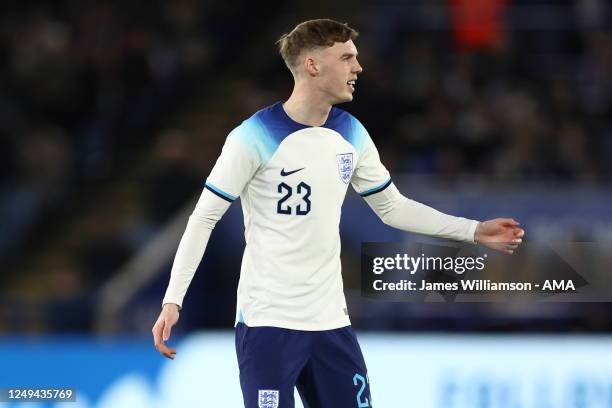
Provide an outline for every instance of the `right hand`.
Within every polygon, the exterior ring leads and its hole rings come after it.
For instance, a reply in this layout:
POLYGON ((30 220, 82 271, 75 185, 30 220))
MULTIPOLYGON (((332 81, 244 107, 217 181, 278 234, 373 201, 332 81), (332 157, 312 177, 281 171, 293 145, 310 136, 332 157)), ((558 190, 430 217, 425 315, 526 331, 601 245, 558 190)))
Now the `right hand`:
POLYGON ((170 359, 174 359, 176 355, 176 349, 168 347, 164 344, 170 337, 172 327, 178 322, 179 316, 179 307, 175 304, 169 303, 164 305, 160 314, 152 330, 155 347, 161 354, 170 359))

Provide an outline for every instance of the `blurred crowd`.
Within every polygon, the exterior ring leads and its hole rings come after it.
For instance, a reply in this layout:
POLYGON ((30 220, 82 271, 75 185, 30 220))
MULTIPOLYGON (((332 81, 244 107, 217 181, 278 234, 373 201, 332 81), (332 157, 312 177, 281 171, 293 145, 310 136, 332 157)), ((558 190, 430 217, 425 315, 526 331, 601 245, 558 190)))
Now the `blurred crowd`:
POLYGON ((274 47, 275 40, 303 19, 327 16, 348 22, 362 33, 357 43, 364 71, 358 82, 355 102, 344 107, 366 124, 390 172, 422 173, 515 182, 537 180, 602 184, 609 183, 612 167, 612 34, 609 30, 609 11, 604 0, 538 2, 538 8, 526 1, 373 1, 342 10, 349 2, 340 1, 332 11, 324 5, 298 2, 293 6, 280 2, 228 4, 187 0, 167 2, 69 1, 15 4, 0 14, 0 133, 0 263, 0 331, 90 331, 97 290, 183 206, 198 195, 228 132, 253 112, 288 96, 293 83, 274 47))

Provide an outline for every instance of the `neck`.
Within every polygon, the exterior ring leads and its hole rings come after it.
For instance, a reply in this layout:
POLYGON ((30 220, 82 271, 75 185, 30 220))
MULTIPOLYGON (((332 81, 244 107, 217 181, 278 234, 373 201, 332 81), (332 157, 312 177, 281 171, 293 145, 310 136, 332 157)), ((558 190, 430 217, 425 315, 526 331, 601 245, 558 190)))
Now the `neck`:
POLYGON ((310 126, 322 126, 326 121, 332 106, 329 102, 324 99, 322 94, 318 93, 298 82, 296 82, 292 93, 288 100, 283 105, 284 110, 291 119, 299 123, 310 126))

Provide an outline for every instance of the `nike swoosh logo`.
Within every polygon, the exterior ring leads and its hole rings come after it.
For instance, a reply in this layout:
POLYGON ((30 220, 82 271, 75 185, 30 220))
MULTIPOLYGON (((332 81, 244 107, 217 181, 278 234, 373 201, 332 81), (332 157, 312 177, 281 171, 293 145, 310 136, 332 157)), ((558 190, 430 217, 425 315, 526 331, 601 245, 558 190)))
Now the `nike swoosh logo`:
POLYGON ((279 174, 284 177, 290 175, 299 171, 303 170, 304 168, 297 169, 292 171, 285 172, 284 167, 279 174))

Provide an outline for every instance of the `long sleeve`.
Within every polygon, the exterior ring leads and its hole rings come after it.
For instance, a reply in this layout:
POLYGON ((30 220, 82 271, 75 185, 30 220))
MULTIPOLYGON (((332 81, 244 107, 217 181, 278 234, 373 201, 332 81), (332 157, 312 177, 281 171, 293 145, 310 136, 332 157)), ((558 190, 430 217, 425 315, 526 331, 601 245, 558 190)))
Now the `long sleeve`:
POLYGON ((364 198, 368 205, 372 208, 385 224, 402 230, 461 241, 474 243, 474 233, 479 221, 448 215, 416 201, 407 198, 399 192, 392 182, 387 188, 377 193, 364 198))
POLYGON ((403 196, 392 182, 389 173, 381 161, 376 147, 365 129, 361 127, 364 142, 361 154, 351 180, 353 187, 365 200, 381 219, 386 224, 402 230, 473 243, 475 230, 478 225, 477 221, 445 214, 432 208, 403 196))
POLYGON ((207 189, 205 189, 188 221, 187 226, 178 247, 171 271, 170 280, 162 304, 173 303, 181 307, 185 295, 205 251, 211 233, 216 223, 228 209, 231 203, 217 196, 207 189))
POLYGON ((185 295, 204 253, 212 231, 217 222, 246 187, 260 165, 260 161, 255 153, 255 149, 249 145, 249 129, 242 125, 232 131, 227 138, 222 151, 206 182, 206 186, 193 212, 189 218, 186 229, 180 241, 171 271, 169 283, 162 304, 173 303, 181 307, 185 295))

